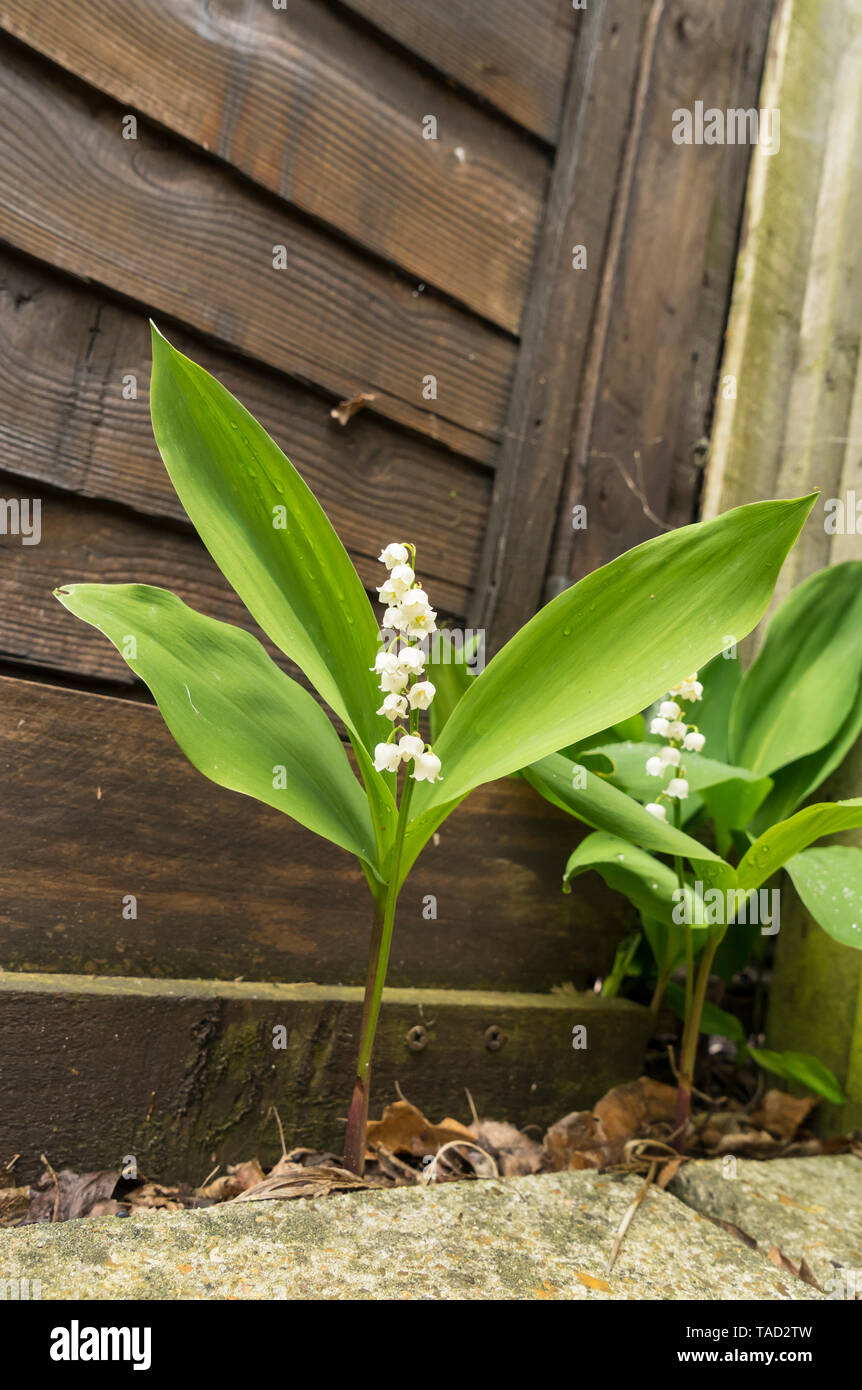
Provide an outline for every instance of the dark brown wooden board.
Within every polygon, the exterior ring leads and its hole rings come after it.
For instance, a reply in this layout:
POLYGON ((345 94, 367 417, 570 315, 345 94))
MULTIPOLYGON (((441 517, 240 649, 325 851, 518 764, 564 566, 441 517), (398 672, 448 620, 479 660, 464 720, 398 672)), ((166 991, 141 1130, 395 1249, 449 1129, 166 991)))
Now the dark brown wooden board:
MULTIPOLYGON (((0 927, 3 963, 7 968, 125 975, 363 983, 371 913, 367 886, 354 859, 269 808, 212 785, 189 765, 152 706, 2 677, 0 684, 0 927), (137 897, 137 919, 123 919, 124 896, 137 897)), ((391 984, 542 990, 569 979, 582 986, 607 969, 626 924, 619 899, 588 877, 571 897, 561 894, 562 868, 584 829, 516 779, 479 789, 453 814, 424 852, 401 894, 390 971, 391 984), (436 898, 436 919, 423 917, 429 894, 436 898)))
POLYGON ((518 329, 548 166, 548 158, 526 139, 450 91, 313 0, 292 0, 285 10, 263 2, 239 9, 192 0, 153 0, 131 6, 124 0, 67 0, 59 24, 56 13, 23 0, 0 0, 0 26, 133 110, 141 112, 237 167, 253 180, 419 278, 443 290, 511 332, 518 329), (437 139, 423 138, 423 116, 436 118, 437 139))
POLYGON ((5 132, 0 152, 0 237, 25 253, 144 304, 163 323, 170 316, 280 370, 346 398, 364 390, 376 395, 371 409, 409 426, 485 462, 495 455, 516 348, 510 338, 321 231, 225 167, 203 162, 174 138, 154 132, 141 120, 136 141, 122 138, 122 107, 34 58, 7 38, 0 45, 0 118, 5 132), (437 400, 423 400, 423 378, 437 377, 437 400), (275 246, 287 248, 286 269, 273 269, 275 246))
MULTIPOLYGON (((150 334, 146 319, 79 286, 0 251, 0 468, 20 481, 21 495, 33 495, 30 482, 116 503, 155 519, 188 522, 156 449, 149 418, 150 334), (128 400, 129 378, 134 377, 136 397, 128 400)), ((382 583, 377 555, 396 524, 391 497, 396 486, 410 498, 409 537, 417 546, 421 574, 442 611, 465 614, 490 506, 491 479, 484 469, 393 428, 367 412, 360 412, 344 428, 331 419, 327 402, 315 394, 217 351, 186 334, 173 333, 175 344, 216 375, 259 419, 298 467, 338 531, 368 587, 382 583)), ((156 551, 177 540, 135 527, 133 518, 120 517, 117 534, 139 537, 128 556, 146 575, 150 535, 156 551)), ((73 568, 88 561, 83 534, 79 557, 72 534, 59 559, 73 568)), ((47 521, 61 503, 50 496, 42 500, 47 521)), ((8 479, 0 487, 5 497, 15 492, 8 479)), ((13 537, 0 537, 0 546, 18 544, 13 537)), ((94 516, 91 526, 107 524, 94 516)))
MULTIPOLYGON (((18 1181, 34 1180, 41 1170, 40 1154, 46 1153, 53 1166, 88 1171, 136 1160, 138 1171, 162 1181, 185 1180, 199 1186, 214 1167, 258 1156, 268 1168, 281 1154, 271 1106, 276 1105, 288 1143, 341 1151, 361 1012, 360 989, 236 985, 201 981, 100 980, 9 974, 0 977, 0 1142, 4 1159, 18 1153, 18 1181), (287 1048, 273 1048, 274 1029, 287 1029, 287 1048)), ((376 1043, 370 1114, 397 1098, 396 1085, 435 1122, 448 1115, 470 1123, 465 1087, 483 1116, 543 1128, 570 1111, 593 1105, 606 1090, 639 1074, 649 1027, 648 1011, 626 1002, 587 995, 551 996, 409 990, 386 991, 376 1043), (407 1032, 418 1025, 426 1030, 427 1044, 418 1052, 407 1046, 407 1032), (484 1033, 495 1026, 503 1035, 502 1047, 489 1051, 484 1033), (572 1048, 572 1029, 586 1027, 586 1049, 572 1048)))
POLYGON ((671 137, 674 111, 700 99, 717 108, 756 106, 771 0, 698 0, 685 6, 684 18, 666 6, 657 25, 654 54, 638 126, 636 157, 623 238, 620 245, 596 392, 582 396, 576 421, 569 478, 562 497, 559 529, 550 571, 561 581, 580 578, 634 545, 664 530, 676 460, 691 457, 705 430, 711 404, 698 363, 705 320, 717 354, 722 318, 716 311, 716 297, 727 312, 734 262, 727 250, 728 239, 735 243, 751 146, 675 144, 671 137), (572 531, 571 507, 579 502, 587 507, 587 529, 572 531), (700 416, 694 422, 687 403, 696 381, 701 385, 700 416), (719 196, 730 189, 732 196, 726 203, 719 196))
POLYGON ((351 9, 373 22, 382 31, 467 88, 473 90, 528 129, 550 141, 556 140, 569 56, 583 13, 574 11, 571 0, 447 0, 422 5, 414 0, 345 0, 351 9))
POLYGON ((619 219, 618 184, 627 140, 648 7, 645 1, 633 7, 630 0, 594 0, 581 22, 545 216, 543 224, 496 475, 493 504, 471 612, 473 622, 488 629, 490 649, 499 649, 540 606, 563 476, 572 445, 572 428, 594 322, 600 315, 614 215, 619 219), (586 269, 573 268, 574 247, 586 247, 586 269))

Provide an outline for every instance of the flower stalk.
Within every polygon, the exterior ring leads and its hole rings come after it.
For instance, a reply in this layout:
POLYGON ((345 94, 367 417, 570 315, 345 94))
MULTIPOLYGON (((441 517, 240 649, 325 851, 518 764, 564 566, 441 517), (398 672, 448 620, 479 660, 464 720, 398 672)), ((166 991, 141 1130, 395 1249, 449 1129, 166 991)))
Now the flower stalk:
POLYGON ((435 686, 424 677, 424 654, 415 642, 436 631, 436 614, 414 574, 415 552, 414 547, 394 542, 384 548, 379 558, 386 566, 390 577, 378 588, 381 603, 385 604, 384 627, 399 635, 379 652, 372 668, 380 677, 380 689, 385 698, 376 713, 391 720, 393 727, 388 739, 375 745, 374 766, 378 772, 398 773, 402 765, 405 771, 388 883, 376 903, 369 954, 356 1074, 345 1139, 344 1168, 361 1175, 364 1170, 372 1056, 392 942, 406 832, 415 781, 437 781, 441 771, 440 759, 418 734, 419 713, 428 709, 435 695, 435 686), (400 721, 409 721, 406 730, 400 721))

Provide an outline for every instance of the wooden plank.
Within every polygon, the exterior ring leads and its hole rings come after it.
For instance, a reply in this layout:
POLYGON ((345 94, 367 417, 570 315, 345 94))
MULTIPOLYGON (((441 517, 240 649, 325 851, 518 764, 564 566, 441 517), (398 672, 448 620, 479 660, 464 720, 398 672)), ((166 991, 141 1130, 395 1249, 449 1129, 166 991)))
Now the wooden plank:
POLYGON ((781 158, 755 153, 749 189, 747 223, 721 372, 740 383, 735 398, 719 396, 704 503, 707 515, 760 496, 791 496, 820 486, 822 494, 778 581, 776 603, 807 574, 837 559, 862 558, 862 540, 854 528, 839 536, 826 529, 826 501, 844 495, 858 468, 859 364, 862 351, 862 285, 858 272, 858 234, 862 205, 862 4, 848 0, 826 26, 804 7, 786 0, 776 19, 763 102, 781 108, 781 158))
POLYGON ((437 0, 431 5, 416 4, 413 0, 346 0, 349 7, 442 72, 489 101, 520 124, 549 141, 556 140, 571 47, 581 13, 575 13, 569 0, 490 0, 478 6, 469 0, 437 0))
POLYGON ((415 428, 474 458, 491 460, 503 419, 515 349, 509 338, 373 262, 309 224, 223 168, 200 162, 177 142, 139 125, 136 141, 121 138, 123 109, 51 70, 7 40, 0 45, 0 116, 6 133, 0 153, 0 237, 30 255, 139 301, 161 319, 170 315, 259 360, 344 398, 365 390, 375 395, 373 410, 415 428), (436 377, 437 400, 423 400, 423 378, 436 377), (286 247, 285 269, 273 269, 273 247, 286 247))
MULTIPOLYGON (((0 252, 0 445, 3 468, 18 479, 114 502, 154 518, 187 521, 155 446, 149 419, 150 334, 145 318, 46 271, 0 252), (136 397, 126 399, 133 377, 136 397)), ((215 374, 254 414, 292 458, 335 525, 367 585, 380 583, 379 547, 388 540, 391 489, 397 484, 411 497, 410 528, 431 593, 444 611, 465 614, 490 506, 491 484, 485 469, 396 430, 364 411, 343 428, 331 419, 327 403, 317 395, 217 351, 187 335, 175 333, 176 345, 215 374)), ((59 558, 77 568, 74 545, 59 558)), ((147 548, 146 536, 139 531, 135 559, 147 548)), ((45 500, 46 514, 57 508, 56 499, 45 500)))
MULTIPOLYGON (((703 432, 707 411, 692 440, 685 402, 696 369, 691 346, 701 323, 705 280, 714 255, 716 193, 732 183, 738 202, 721 213, 735 227, 751 146, 676 144, 671 137, 674 110, 692 107, 693 94, 708 94, 707 105, 724 109, 756 103, 759 62, 750 49, 765 46, 770 0, 752 6, 749 0, 700 0, 688 6, 682 23, 672 8, 654 3, 641 65, 641 89, 631 133, 627 209, 603 321, 599 321, 590 348, 590 364, 575 423, 574 441, 552 558, 550 595, 665 528, 675 458, 688 455, 703 432), (572 507, 586 506, 587 528, 572 530, 572 507)), ((731 257, 724 252, 715 268, 724 279, 718 294, 729 297, 731 257)))
POLYGON ((68 0, 59 26, 50 12, 20 0, 0 0, 0 26, 109 95, 219 156, 268 189, 512 332, 518 330, 549 160, 533 144, 418 71, 313 0, 293 0, 285 10, 261 3, 228 8, 191 0, 154 0, 130 8, 124 0, 68 0), (423 139, 422 119, 428 113, 437 120, 437 139, 423 139))
MULTIPOLYGON (((199 1185, 214 1166, 259 1156, 266 1167, 278 1160, 280 1148, 270 1106, 276 1105, 289 1144, 341 1151, 361 1010, 360 988, 111 979, 7 974, 0 976, 0 1083, 4 1152, 21 1154, 15 1173, 23 1181, 37 1177, 46 1151, 54 1167, 86 1170, 121 1166, 125 1155, 134 1155, 139 1171, 160 1180, 186 1180, 199 1185), (274 1029, 287 1029, 287 1047, 274 1049, 274 1029)), ((470 1123, 465 1086, 483 1116, 545 1127, 572 1109, 592 1106, 606 1090, 637 1075, 642 1065, 650 1015, 636 1005, 586 994, 564 996, 396 989, 386 991, 376 1042, 371 1114, 397 1098, 396 1084, 435 1121, 449 1115, 470 1123), (426 1045, 416 1052, 407 1045, 407 1032, 418 1025, 425 1030, 426 1045), (503 1032, 503 1046, 490 1051, 484 1037, 489 1026, 503 1032), (572 1048, 572 1028, 586 1027, 587 1049, 572 1048)))
POLYGON ((499 465, 489 526, 472 612, 473 621, 487 628, 490 648, 499 647, 539 608, 563 475, 571 446, 574 413, 591 330, 600 300, 618 180, 631 118, 631 93, 636 82, 647 8, 642 2, 634 19, 624 0, 597 0, 581 18, 583 26, 575 52, 559 146, 524 325, 499 465), (587 247, 587 269, 573 268, 573 247, 587 247))
MULTIPOLYGON (((367 887, 353 859, 272 810, 207 782, 188 764, 152 706, 0 677, 0 844, 3 848, 0 912, 6 968, 124 975, 274 979, 363 984, 371 908, 367 887), (123 918, 123 898, 137 898, 137 919, 123 918)), ((568 897, 560 892, 562 867, 583 829, 516 779, 477 790, 444 825, 422 856, 401 894, 390 971, 392 985, 545 990, 567 979, 582 987, 607 970, 627 922, 618 918, 619 901, 596 879, 568 897), (435 899, 437 917, 426 918, 429 894, 435 899)))
MULTIPOLYGON (((862 557, 862 537, 857 530, 849 490, 859 487, 862 446, 862 282, 859 275, 859 222, 862 221, 862 1, 851 0, 830 8, 783 0, 775 14, 760 106, 781 110, 781 150, 776 158, 754 151, 747 198, 745 225, 721 372, 736 381, 736 393, 719 392, 703 509, 707 515, 768 496, 796 495, 818 485, 823 491, 780 576, 774 604, 796 584, 825 565, 862 557), (851 524, 834 533, 825 504, 851 501, 851 524)), ((818 1125, 830 1131, 848 1132, 862 1117, 862 967, 858 951, 840 946, 814 924, 789 885, 771 982, 767 1037, 770 1048, 791 1049, 819 1056, 833 1071, 848 1097, 847 1107, 822 1107, 818 1125)), ((817 792, 816 800, 836 800, 857 795, 862 774, 862 742, 852 749, 842 765, 817 792)), ((839 838, 848 845, 862 843, 858 830, 839 838)), ((763 640, 764 622, 749 648, 763 640)))

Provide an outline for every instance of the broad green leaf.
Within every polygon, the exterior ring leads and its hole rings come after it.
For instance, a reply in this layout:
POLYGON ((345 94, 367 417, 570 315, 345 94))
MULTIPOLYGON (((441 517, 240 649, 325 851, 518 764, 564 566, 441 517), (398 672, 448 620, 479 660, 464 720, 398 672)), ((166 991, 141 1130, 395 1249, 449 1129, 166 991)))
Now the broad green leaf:
POLYGON ((167 590, 141 585, 102 585, 68 584, 54 593, 67 610, 102 631, 151 691, 174 738, 197 769, 215 783, 267 803, 375 867, 377 858, 367 799, 355 777, 332 723, 314 698, 273 663, 259 642, 248 632, 197 613, 167 590))
POLYGON ((754 818, 754 829, 758 834, 776 821, 787 817, 839 766, 862 732, 862 680, 850 711, 838 731, 826 745, 808 756, 778 769, 772 775, 774 787, 754 818))
POLYGON ((372 667, 380 632, 365 590, 330 521, 295 468, 249 412, 209 373, 173 348, 153 325, 152 426, 161 455, 178 496, 208 551, 262 629, 305 673, 324 699, 370 751, 392 726, 374 713, 381 701, 372 667))
POLYGON ((604 831, 654 852, 683 857, 696 862, 704 861, 701 872, 706 876, 706 864, 714 864, 717 870, 733 871, 711 851, 683 832, 653 817, 633 798, 584 767, 582 775, 575 776, 579 765, 556 753, 524 769, 524 777, 547 799, 597 830, 604 831))
POLYGON ((742 677, 742 668, 738 656, 725 655, 723 651, 699 671, 699 677, 703 686, 703 699, 693 707, 692 719, 696 720, 699 731, 705 735, 707 755, 719 761, 729 763, 733 761, 729 753, 729 724, 731 707, 742 677))
POLYGON ((442 642, 437 647, 442 660, 433 661, 426 664, 426 674, 435 686, 435 695, 429 710, 429 718, 432 742, 436 743, 444 726, 458 703, 476 677, 468 662, 475 658, 477 640, 474 636, 461 654, 465 659, 456 661, 444 658, 453 656, 452 649, 442 642))
POLYGON ((756 503, 646 542, 588 576, 548 604, 503 647, 457 705, 435 748, 443 763, 443 779, 418 789, 416 814, 460 796, 479 784, 507 775, 643 709, 722 648, 728 633, 741 637, 755 625, 766 608, 780 568, 813 503, 813 496, 787 501, 756 503))
MULTIPOLYGON (((738 1044, 745 1045, 745 1033, 739 1020, 710 1001, 705 999, 700 1021, 699 1032, 703 1034, 720 1036, 738 1044)), ((685 1020, 685 996, 683 988, 673 980, 666 986, 665 997, 672 1010, 681 1019, 685 1020)))
POLYGON ((594 869, 611 888, 624 894, 641 912, 661 920, 670 919, 675 906, 674 894, 679 886, 675 872, 645 851, 616 836, 605 833, 592 833, 585 838, 568 859, 563 878, 564 888, 570 891, 572 879, 594 869))
POLYGON ((771 778, 752 775, 725 780, 703 789, 702 796, 711 816, 717 825, 727 832, 748 826, 770 792, 773 782, 771 778))
MULTIPOLYGON (((648 742, 611 744, 591 748, 591 754, 603 753, 614 763, 614 770, 611 780, 637 799, 644 801, 653 801, 670 777, 670 769, 664 778, 654 777, 646 772, 646 761, 656 755, 656 744, 648 742)), ((758 790, 760 800, 772 784, 746 769, 719 762, 702 754, 682 752, 682 759, 690 789, 698 793, 721 784, 742 782, 761 785, 758 790)))
POLYGON ((790 1051, 780 1052, 751 1047, 747 1050, 757 1064, 766 1070, 785 1079, 799 1083, 837 1105, 846 1104, 847 1099, 832 1071, 814 1056, 790 1051))
POLYGON ((754 842, 743 857, 737 869, 737 885, 746 890, 757 887, 791 859, 823 836, 862 825, 862 797, 834 803, 817 803, 803 809, 790 818, 771 827, 754 842))
POLYGON ((796 855, 787 862, 786 868, 806 908, 822 928, 842 945, 862 950, 862 848, 838 845, 811 849, 796 855))
POLYGON ((862 665, 862 561, 852 561, 822 570, 808 578, 791 593, 772 618, 761 652, 743 678, 732 707, 730 722, 731 759, 764 774, 824 747, 842 726, 857 696, 862 665))

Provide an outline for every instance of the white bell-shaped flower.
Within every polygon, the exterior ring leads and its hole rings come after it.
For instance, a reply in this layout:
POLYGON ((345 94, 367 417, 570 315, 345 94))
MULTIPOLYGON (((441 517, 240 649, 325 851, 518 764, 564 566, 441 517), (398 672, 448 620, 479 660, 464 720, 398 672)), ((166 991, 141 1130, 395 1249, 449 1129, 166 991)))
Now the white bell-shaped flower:
POLYGON ((688 781, 684 778, 679 777, 671 779, 665 790, 668 795, 681 800, 686 798, 689 794, 689 786, 688 781))
POLYGON ((702 733, 695 731, 688 731, 685 736, 683 742, 685 749, 695 752, 699 752, 703 749, 705 742, 705 737, 702 733))
POLYGON ((433 782, 440 776, 441 764, 440 758, 430 750, 415 757, 412 776, 415 780, 433 782))
POLYGON ((659 756, 655 756, 650 758, 646 761, 645 768, 648 775, 653 776, 661 776, 664 771, 664 764, 659 756))
POLYGON ((659 757, 662 763, 666 766, 679 766, 680 760, 680 750, 676 747, 666 746, 660 750, 659 757))
POLYGON ((673 740, 682 740, 685 735, 687 726, 682 721, 673 721, 668 724, 667 737, 673 740))
POLYGON ((431 681, 422 681, 414 684, 407 693, 411 709, 424 710, 428 709, 437 690, 431 681))
POLYGON ((399 751, 404 760, 413 759, 422 755, 425 750, 425 745, 423 740, 417 736, 406 734, 401 737, 398 745, 399 751))
POLYGON ((661 702, 659 709, 659 716, 665 719, 673 721, 678 719, 682 710, 677 702, 671 700, 661 702))
POLYGON ((386 694, 382 705, 375 712, 393 721, 406 717, 408 710, 407 700, 404 696, 393 692, 386 694))
POLYGON ((667 821, 667 814, 665 806, 659 803, 650 803, 645 806, 645 810, 652 816, 661 821, 667 821))
POLYGON ((398 543, 390 543, 381 552, 378 558, 380 562, 384 563, 388 569, 392 570, 396 566, 406 564, 409 559, 409 553, 405 545, 398 543))
POLYGON ((667 736, 670 721, 662 717, 656 717, 652 719, 650 726, 650 732, 655 735, 658 735, 663 737, 667 736))
POLYGON ((375 746, 374 755, 374 768, 380 772, 396 772, 402 760, 402 752, 399 746, 393 743, 380 742, 375 746))

